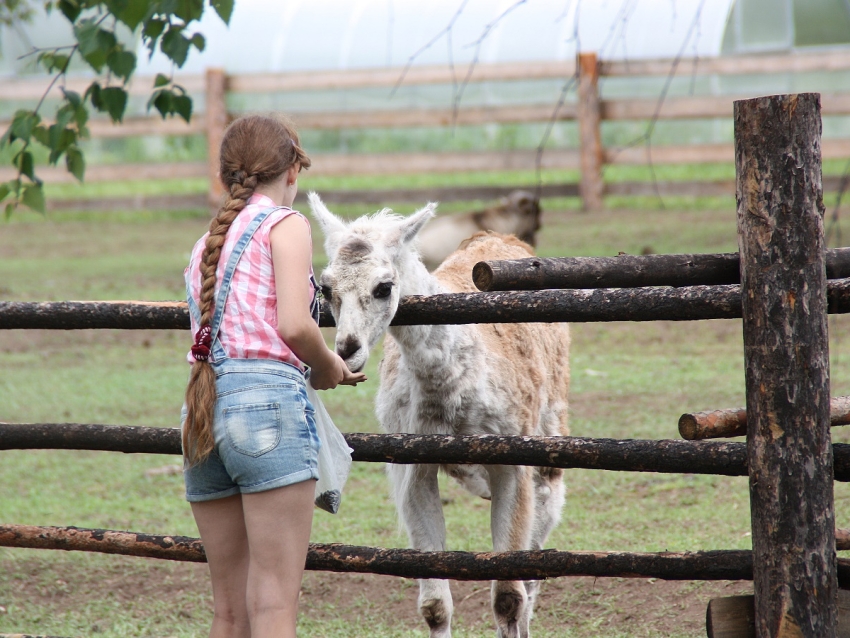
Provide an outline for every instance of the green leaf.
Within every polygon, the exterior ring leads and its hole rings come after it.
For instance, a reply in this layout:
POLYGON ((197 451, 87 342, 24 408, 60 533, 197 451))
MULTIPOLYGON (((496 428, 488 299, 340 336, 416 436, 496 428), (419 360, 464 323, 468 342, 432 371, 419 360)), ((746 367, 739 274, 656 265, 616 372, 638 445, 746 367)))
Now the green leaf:
POLYGON ((45 68, 47 72, 52 72, 57 69, 60 72, 64 72, 66 68, 69 58, 69 56, 53 52, 41 52, 37 58, 37 62, 45 68))
POLYGON ((191 39, 191 44, 200 52, 204 51, 205 45, 205 40, 204 36, 200 33, 195 33, 191 39))
POLYGON ((48 128, 43 125, 37 125, 33 130, 32 137, 40 143, 45 146, 49 146, 49 132, 48 128))
POLYGON ((63 95, 66 100, 75 108, 77 108, 81 105, 82 101, 79 94, 73 91, 67 90, 64 88, 62 88, 63 95))
POLYGON ((27 206, 31 209, 44 214, 45 212, 45 199, 43 189, 40 183, 25 185, 21 198, 21 203, 27 206))
POLYGON ((36 125, 38 125, 41 119, 37 113, 25 110, 18 110, 15 114, 11 124, 12 141, 16 138, 28 141, 32 135, 32 131, 36 125))
POLYGON ((169 84, 171 80, 169 77, 163 74, 157 74, 155 78, 154 87, 157 88, 169 84))
POLYGON ((192 112, 192 99, 186 95, 174 95, 172 99, 172 112, 180 115, 187 123, 190 121, 192 112))
POLYGON ((100 110, 108 112, 114 123, 122 121, 127 102, 127 93, 124 89, 117 87, 105 87, 100 92, 100 99, 103 106, 100 110))
POLYGON ((67 69, 68 64, 70 56, 56 53, 53 57, 53 68, 58 71, 63 72, 67 69))
POLYGON ((199 20, 203 14, 204 6, 204 0, 177 0, 174 4, 174 14, 186 24, 194 20, 199 20))
POLYGON ((57 110, 56 119, 54 124, 63 129, 74 119, 75 109, 73 105, 69 103, 67 103, 57 110))
POLYGON ((61 156, 69 146, 76 143, 77 139, 77 133, 71 129, 67 128, 62 129, 58 127, 54 130, 55 124, 51 128, 51 138, 49 146, 51 151, 49 158, 49 163, 56 164, 61 156))
POLYGON ((20 173, 26 176, 32 181, 36 181, 34 173, 34 164, 32 154, 27 151, 22 151, 16 155, 13 160, 15 166, 19 169, 20 173))
POLYGON ((102 106, 101 95, 102 90, 98 82, 93 82, 86 90, 84 98, 89 98, 93 107, 99 111, 103 110, 102 106))
POLYGON ((74 33, 79 45, 79 52, 90 66, 99 73, 106 63, 108 56, 118 44, 114 33, 101 29, 92 19, 86 19, 74 25, 74 33))
MULTIPOLYGON (((73 118, 77 125, 78 130, 82 130, 87 122, 89 114, 85 105, 79 94, 73 91, 67 91, 63 89, 64 97, 73 108, 73 118)), ((88 89, 86 93, 88 96, 88 89)))
POLYGON ((232 13, 234 5, 234 0, 210 0, 210 4, 223 21, 224 23, 229 25, 229 23, 232 13))
POLYGON ((164 30, 167 24, 167 21, 156 18, 152 18, 145 23, 142 32, 143 39, 151 57, 155 51, 157 42, 160 36, 164 30))
POLYGON ((164 119, 173 112, 172 102, 174 97, 171 91, 163 89, 153 94, 148 104, 149 109, 152 103, 155 108, 156 108, 164 119))
POLYGON ((106 63, 110 70, 117 76, 121 78, 126 82, 130 77, 135 69, 136 65, 136 58, 135 54, 129 51, 118 50, 111 53, 107 56, 106 63))
POLYGON ((45 67, 48 72, 52 71, 54 64, 54 54, 51 52, 41 52, 37 57, 37 63, 45 67))
POLYGON ((169 29, 162 38, 160 45, 162 52, 175 63, 178 67, 182 67, 186 60, 189 51, 190 41, 181 34, 181 28, 171 25, 169 29))
POLYGON ((12 213, 16 207, 17 203, 17 202, 13 201, 8 203, 5 208, 5 217, 7 221, 11 218, 12 213))
POLYGON ((5 183, 0 183, 0 201, 4 200, 12 191, 12 188, 8 182, 3 182, 5 183))
POLYGON ((69 22, 74 23, 82 10, 81 3, 76 0, 59 0, 58 7, 63 14, 68 20, 69 22))
POLYGON ((150 9, 150 2, 143 0, 133 0, 126 3, 126 7, 122 10, 115 12, 116 17, 122 22, 128 26, 131 31, 135 31, 138 26, 147 16, 150 9))
POLYGON ((85 164, 85 159, 80 149, 76 146, 72 146, 67 149, 66 156, 66 164, 68 171, 72 173, 80 182, 84 182, 85 164))

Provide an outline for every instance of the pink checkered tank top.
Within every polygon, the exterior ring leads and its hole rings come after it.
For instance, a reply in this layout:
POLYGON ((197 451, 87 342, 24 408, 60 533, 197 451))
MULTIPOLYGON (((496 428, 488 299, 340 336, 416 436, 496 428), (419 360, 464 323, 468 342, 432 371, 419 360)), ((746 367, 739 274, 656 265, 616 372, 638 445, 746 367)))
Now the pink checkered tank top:
MULTIPOLYGON (((296 356, 279 335, 278 328, 275 282, 269 234, 273 227, 288 216, 295 214, 310 226, 308 220, 298 212, 283 206, 270 213, 257 229, 237 264, 226 300, 218 336, 228 358, 241 359, 271 359, 285 362, 304 370, 305 366, 296 356)), ((229 258, 237 241, 257 214, 276 204, 264 195, 254 194, 234 221, 227 233, 217 268, 216 297, 229 258)), ((198 303, 201 286, 200 264, 208 232, 194 246, 188 266, 185 271, 191 296, 198 303)), ((303 274, 311 284, 314 302, 310 312, 316 311, 316 286, 311 268, 303 274)), ((191 321, 192 335, 200 328, 193 315, 191 321)), ((190 351, 186 359, 191 363, 195 360, 190 351)))

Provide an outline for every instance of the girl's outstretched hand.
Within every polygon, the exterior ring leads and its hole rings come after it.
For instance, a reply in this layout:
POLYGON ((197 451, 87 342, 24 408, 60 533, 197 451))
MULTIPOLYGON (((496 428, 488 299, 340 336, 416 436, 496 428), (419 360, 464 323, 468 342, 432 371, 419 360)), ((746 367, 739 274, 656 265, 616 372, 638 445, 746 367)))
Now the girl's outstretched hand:
POLYGON ((345 370, 344 377, 340 384, 344 385, 348 385, 355 386, 360 382, 366 381, 367 378, 363 372, 359 372, 355 373, 351 372, 346 365, 345 370))
POLYGON ((311 372, 310 378, 310 382, 313 388, 317 390, 326 390, 335 388, 338 385, 354 385, 367 379, 362 372, 354 373, 350 371, 342 358, 334 352, 329 350, 330 361, 328 366, 314 367, 311 372))

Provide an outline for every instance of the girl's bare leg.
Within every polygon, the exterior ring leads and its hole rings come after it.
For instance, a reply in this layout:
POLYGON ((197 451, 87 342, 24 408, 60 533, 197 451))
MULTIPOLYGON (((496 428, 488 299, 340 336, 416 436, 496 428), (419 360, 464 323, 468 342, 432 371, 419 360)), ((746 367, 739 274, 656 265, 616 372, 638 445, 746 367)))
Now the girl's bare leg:
POLYGON ((300 483, 255 494, 243 494, 242 501, 249 552, 249 562, 247 578, 247 606, 251 629, 251 638, 294 638, 298 603, 312 523, 315 481, 309 480, 300 483))
POLYGON ((249 565, 248 543, 244 520, 242 499, 240 495, 220 499, 190 504, 203 541, 211 576, 214 604, 214 616, 210 634, 210 638, 251 638, 251 633, 246 602, 246 594, 249 565))

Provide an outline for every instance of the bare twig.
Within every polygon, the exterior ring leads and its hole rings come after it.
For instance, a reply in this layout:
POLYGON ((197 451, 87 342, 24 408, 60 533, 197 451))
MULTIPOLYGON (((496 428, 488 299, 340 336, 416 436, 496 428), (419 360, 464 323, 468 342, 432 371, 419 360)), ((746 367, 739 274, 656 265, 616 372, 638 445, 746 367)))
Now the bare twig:
POLYGON ((459 88, 455 93, 453 99, 453 126, 457 118, 457 114, 463 94, 470 80, 479 59, 481 46, 486 39, 497 25, 509 14, 519 7, 527 2, 527 0, 517 0, 489 23, 485 25, 479 38, 464 48, 475 47, 475 51, 472 59, 467 69, 467 72, 459 88))
POLYGON ((450 34, 456 22, 463 12, 469 0, 462 0, 461 4, 449 22, 448 25, 424 45, 410 56, 398 80, 390 93, 390 97, 393 97, 403 82, 407 74, 415 61, 419 56, 430 48, 445 35, 450 34))
MULTIPOLYGON (((544 151, 556 122, 561 108, 563 107, 570 92, 577 86, 579 70, 577 66, 574 74, 565 82, 561 89, 558 99, 536 150, 535 165, 536 182, 535 195, 539 201, 542 189, 542 161, 544 151)), ((580 41, 579 22, 581 4, 579 0, 576 5, 573 29, 573 36, 568 41, 576 42, 576 50, 581 51, 580 41)), ((563 15, 557 19, 562 20, 569 6, 563 15)))
POLYGON ((700 23, 702 10, 706 0, 701 0, 697 8, 693 19, 681 46, 674 59, 657 102, 656 107, 645 132, 624 146, 621 150, 634 147, 642 143, 646 144, 647 159, 651 174, 653 185, 656 195, 663 205, 651 153, 652 137, 664 103, 678 67, 682 59, 686 48, 690 42, 700 23))

